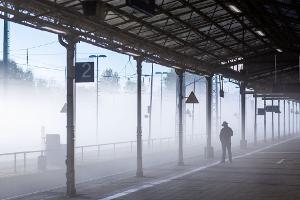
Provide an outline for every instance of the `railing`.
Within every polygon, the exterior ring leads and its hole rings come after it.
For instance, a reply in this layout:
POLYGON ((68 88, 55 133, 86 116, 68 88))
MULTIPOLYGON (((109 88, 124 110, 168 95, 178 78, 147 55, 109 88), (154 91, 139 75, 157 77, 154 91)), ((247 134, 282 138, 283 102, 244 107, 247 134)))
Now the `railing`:
MULTIPOLYGON (((45 155, 46 151, 44 150, 37 150, 35 151, 27 151, 7 153, 0 153, 0 166, 5 166, 8 174, 22 172, 18 169, 22 168, 24 173, 26 171, 29 159, 33 160, 38 158, 36 157, 45 155), (13 167, 9 164, 8 160, 12 160, 13 164, 13 167), (21 164, 19 160, 22 160, 21 164), (6 157, 6 159, 3 158, 6 157)), ((87 145, 79 146, 75 147, 75 152, 80 155, 78 160, 83 161, 87 152, 96 152, 96 158, 99 159, 102 152, 112 150, 115 155, 117 147, 124 146, 130 153, 134 152, 134 148, 136 144, 136 141, 127 141, 123 142, 108 143, 95 145, 87 145), (88 149, 93 149, 92 151, 88 151, 88 149)), ((168 137, 164 138, 156 138, 149 140, 142 140, 143 144, 150 149, 154 149, 154 146, 158 144, 161 146, 166 143, 168 147, 171 143, 171 141, 176 142, 174 141, 178 140, 173 137, 168 137)), ((194 140, 202 136, 204 136, 199 134, 195 135, 185 135, 185 142, 193 143, 194 140)), ((37 161, 34 163, 30 163, 36 166, 37 161)), ((122 148, 122 153, 124 150, 122 148)))

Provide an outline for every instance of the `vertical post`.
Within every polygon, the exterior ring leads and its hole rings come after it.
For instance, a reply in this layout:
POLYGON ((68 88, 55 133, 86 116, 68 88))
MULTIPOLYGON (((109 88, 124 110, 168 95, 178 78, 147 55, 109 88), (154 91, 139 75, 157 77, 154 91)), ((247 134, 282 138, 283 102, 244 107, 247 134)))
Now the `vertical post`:
POLYGON ((152 62, 151 73, 151 81, 150 94, 150 98, 149 113, 149 126, 148 141, 148 147, 150 147, 151 134, 152 122, 152 104, 153 88, 153 64, 152 62))
MULTIPOLYGON (((194 104, 193 102, 192 109, 192 135, 194 135, 194 104)), ((196 81, 194 77, 193 86, 193 91, 195 94, 195 83, 196 81)))
POLYGON ((178 126, 179 132, 179 148, 178 161, 178 165, 184 165, 183 158, 183 97, 183 75, 184 71, 182 70, 177 70, 176 72, 178 76, 179 80, 179 84, 178 99, 178 104, 179 122, 179 128, 178 126))
POLYGON ((75 114, 74 110, 75 106, 74 101, 75 100, 74 95, 74 82, 75 76, 74 57, 76 38, 76 37, 71 35, 65 37, 59 36, 59 40, 60 44, 64 46, 66 48, 67 52, 67 157, 66 161, 67 169, 66 175, 67 179, 67 194, 70 198, 71 197, 76 195, 75 182, 75 173, 74 160, 75 160, 74 156, 75 124, 75 114))
POLYGON ((290 120, 291 122, 290 113, 291 113, 290 106, 290 101, 288 101, 288 120, 289 124, 288 125, 288 134, 290 137, 291 133, 291 123, 290 120))
POLYGON ((292 115, 293 119, 292 117, 293 122, 292 127, 293 125, 293 134, 295 134, 295 105, 294 107, 295 103, 293 100, 293 109, 292 107, 293 113, 293 117, 292 115))
POLYGON ((264 143, 268 142, 267 141, 266 128, 266 113, 267 115, 266 110, 266 100, 264 100, 264 143))
POLYGON ((26 170, 26 164, 27 166, 26 161, 26 152, 24 152, 23 157, 23 161, 24 169, 24 173, 26 170))
POLYGON ((160 73, 161 77, 160 82, 162 83, 160 85, 161 89, 160 87, 161 92, 160 97, 160 133, 162 136, 163 131, 162 130, 162 107, 163 93, 163 89, 162 85, 163 81, 163 72, 160 73))
POLYGON ((138 177, 142 177, 143 175, 142 155, 142 132, 141 113, 141 84, 142 66, 142 58, 140 57, 136 57, 135 59, 137 63, 137 167, 136 176, 138 177))
MULTIPOLYGON (((4 31, 3 38, 3 65, 4 69, 3 70, 4 80, 4 84, 6 84, 6 79, 8 79, 8 71, 9 57, 8 59, 9 51, 9 22, 6 20, 4 20, 4 26, 3 33, 4 31)), ((5 17, 8 17, 8 14, 6 13, 4 13, 5 17)))
POLYGON ((97 63, 96 70, 96 77, 97 75, 96 79, 97 83, 96 84, 96 91, 97 89, 96 94, 96 144, 99 144, 99 65, 98 67, 99 61, 98 62, 99 58, 99 57, 97 54, 96 61, 96 65, 97 63))
POLYGON ((297 112, 298 111, 297 113, 296 111, 296 130, 296 134, 299 134, 299 119, 298 121, 299 118, 299 110, 298 107, 299 103, 296 103, 296 110, 297 112))
POLYGON ((14 173, 18 172, 17 171, 17 155, 18 154, 14 153, 14 173))
POLYGON ((240 87, 241 103, 241 123, 242 135, 240 143, 240 147, 243 149, 247 148, 247 142, 245 138, 245 115, 246 103, 245 88, 245 84, 246 83, 242 82, 240 87))
MULTIPOLYGON (((272 125, 271 129, 272 127, 272 142, 274 142, 274 113, 272 110, 271 123, 271 127, 272 125)), ((272 108, 274 105, 274 100, 271 100, 272 104, 272 108)))
POLYGON ((255 114, 254 119, 254 143, 256 146, 257 142, 257 98, 256 93, 254 98, 255 104, 255 109, 254 116, 255 114))
POLYGON ((216 100, 215 98, 216 105, 215 103, 216 109, 216 119, 215 124, 216 122, 215 129, 216 134, 219 130, 219 107, 218 109, 219 105, 218 106, 219 102, 219 97, 218 92, 219 94, 218 83, 218 77, 216 74, 215 79, 215 96, 216 100))
POLYGON ((206 86, 207 91, 206 98, 206 120, 207 138, 207 143, 205 149, 205 157, 208 158, 213 158, 214 156, 214 152, 213 148, 211 144, 211 134, 212 116, 211 118, 212 110, 212 76, 208 76, 207 78, 206 76, 207 84, 207 88, 206 86))
POLYGON ((283 123, 284 121, 283 125, 284 127, 283 128, 284 138, 286 135, 286 100, 284 100, 283 104, 284 106, 283 111, 284 109, 283 114, 283 123))
POLYGON ((280 133, 281 135, 280 131, 281 133, 280 127, 281 129, 280 124, 280 100, 278 100, 278 105, 279 109, 278 116, 278 140, 280 140, 280 133))

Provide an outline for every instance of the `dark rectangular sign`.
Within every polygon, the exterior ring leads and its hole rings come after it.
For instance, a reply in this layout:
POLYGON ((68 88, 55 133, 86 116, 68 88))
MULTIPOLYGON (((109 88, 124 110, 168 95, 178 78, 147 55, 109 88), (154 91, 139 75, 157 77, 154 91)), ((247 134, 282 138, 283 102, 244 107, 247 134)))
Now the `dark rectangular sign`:
POLYGON ((265 115, 265 109, 263 108, 258 108, 257 111, 257 115, 265 115))
POLYGON ((83 82, 94 82, 94 62, 77 62, 75 65, 75 81, 76 83, 83 82))
POLYGON ((271 112, 280 113, 279 106, 273 105, 275 106, 270 105, 272 106, 266 106, 265 108, 266 112, 271 112))

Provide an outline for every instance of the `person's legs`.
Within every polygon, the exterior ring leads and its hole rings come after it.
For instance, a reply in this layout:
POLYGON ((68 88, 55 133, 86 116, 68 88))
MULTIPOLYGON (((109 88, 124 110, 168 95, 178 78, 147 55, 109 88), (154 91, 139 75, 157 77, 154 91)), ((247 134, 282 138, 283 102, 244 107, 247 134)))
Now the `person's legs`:
POLYGON ((231 142, 229 142, 228 144, 227 142, 227 147, 228 153, 229 161, 232 162, 232 157, 231 146, 231 142))
POLYGON ((226 152, 226 143, 225 142, 221 142, 222 146, 222 158, 221 162, 225 162, 226 152))

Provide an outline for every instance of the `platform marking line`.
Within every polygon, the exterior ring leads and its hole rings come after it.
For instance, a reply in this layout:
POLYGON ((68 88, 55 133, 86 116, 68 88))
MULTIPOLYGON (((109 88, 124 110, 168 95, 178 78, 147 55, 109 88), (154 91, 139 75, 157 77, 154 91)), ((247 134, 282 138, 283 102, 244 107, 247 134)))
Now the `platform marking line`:
MULTIPOLYGON (((106 197, 98 199, 99 200, 111 200, 128 195, 129 194, 137 192, 144 189, 153 187, 160 184, 169 182, 176 179, 181 178, 187 175, 189 175, 196 172, 202 171, 208 168, 218 165, 221 162, 217 161, 207 165, 199 167, 195 169, 182 173, 178 175, 173 176, 169 178, 164 179, 157 181, 150 182, 145 184, 141 186, 136 187, 122 192, 106 197)), ((288 139, 275 144, 270 145, 266 147, 261 148, 248 153, 243 154, 238 156, 234 156, 233 159, 243 158, 244 157, 252 155, 259 152, 287 142, 296 138, 299 138, 297 137, 293 138, 290 138, 288 139)))
POLYGON ((257 152, 260 154, 300 154, 300 152, 257 152))
POLYGON ((286 159, 282 159, 277 162, 275 163, 278 164, 282 164, 285 160, 286 159))

